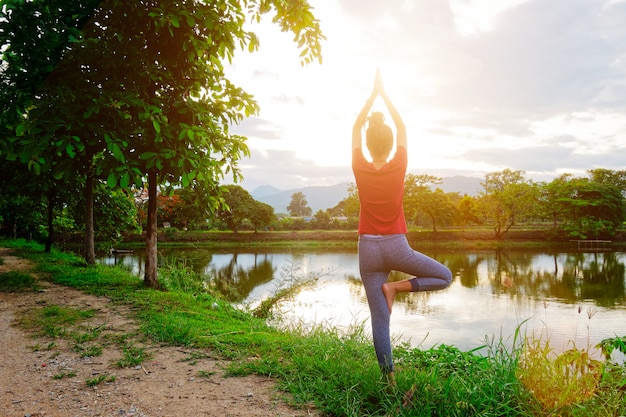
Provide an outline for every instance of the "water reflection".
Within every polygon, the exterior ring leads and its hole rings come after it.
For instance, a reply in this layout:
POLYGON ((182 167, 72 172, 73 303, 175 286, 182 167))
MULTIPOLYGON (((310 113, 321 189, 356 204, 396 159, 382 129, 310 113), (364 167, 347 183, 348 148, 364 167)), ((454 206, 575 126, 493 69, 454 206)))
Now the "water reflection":
MULTIPOLYGON (((551 340, 583 344, 596 343, 605 338, 626 335, 626 294, 625 273, 626 255, 621 252, 592 252, 551 253, 501 250, 502 251, 426 253, 448 266, 454 274, 454 281, 448 289, 432 293, 403 294, 398 297, 392 318, 392 332, 416 345, 422 343, 428 346, 444 342, 468 349, 479 345, 485 336, 507 337, 513 335, 517 326, 524 322, 528 331, 549 331, 551 340)), ((326 323, 341 328, 359 323, 368 324, 367 304, 358 269, 358 257, 355 251, 294 253, 286 251, 278 253, 261 251, 218 252, 201 249, 168 249, 160 250, 160 259, 183 258, 197 271, 203 273, 210 286, 234 303, 254 305, 272 294, 280 283, 291 277, 320 276, 319 283, 282 306, 284 315, 292 320, 308 323, 326 323)), ((145 261, 141 251, 101 259, 106 264, 124 264, 140 275, 145 261)), ((399 273, 393 273, 391 279, 398 280, 407 278, 399 273)))

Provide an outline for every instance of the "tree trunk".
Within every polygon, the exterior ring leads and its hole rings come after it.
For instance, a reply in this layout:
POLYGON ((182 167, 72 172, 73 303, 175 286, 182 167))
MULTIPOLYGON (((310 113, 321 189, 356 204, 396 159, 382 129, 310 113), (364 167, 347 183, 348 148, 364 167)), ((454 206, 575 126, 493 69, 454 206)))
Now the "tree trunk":
POLYGON ((86 177, 85 190, 84 189, 85 205, 85 225, 84 248, 85 260, 88 265, 95 265, 95 241, 93 209, 94 203, 94 195, 93 186, 94 180, 92 170, 88 170, 86 177))
POLYGON ((146 256, 144 282, 145 287, 160 289, 160 285, 158 281, 157 268, 157 171, 150 171, 148 174, 148 208, 147 219, 146 242, 146 256))
POLYGON ((54 227, 53 223, 54 215, 54 207, 56 199, 55 196, 55 192, 51 190, 47 194, 47 230, 48 228, 47 238, 45 244, 45 253, 50 253, 54 237, 54 227))

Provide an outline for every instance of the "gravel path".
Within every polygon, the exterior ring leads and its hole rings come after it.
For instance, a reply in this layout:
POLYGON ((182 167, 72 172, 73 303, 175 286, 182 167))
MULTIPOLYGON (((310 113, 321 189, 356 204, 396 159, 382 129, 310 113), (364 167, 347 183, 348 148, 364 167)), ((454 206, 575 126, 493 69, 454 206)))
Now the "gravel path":
MULTIPOLYGON (((127 307, 112 304, 104 297, 89 296, 77 290, 39 281, 40 291, 34 292, 0 293, 0 416, 15 417, 69 417, 114 416, 176 417, 215 416, 235 417, 302 416, 320 415, 312 410, 299 410, 287 406, 285 394, 278 392, 272 379, 258 376, 223 378, 223 369, 227 362, 211 356, 211 352, 156 346, 140 339, 137 332, 137 324, 132 320, 127 307), (28 331, 17 325, 20 317, 27 317, 38 309, 51 305, 82 309, 94 309, 97 313, 81 326, 104 328, 97 342, 105 348, 100 356, 82 357, 76 350, 76 342, 68 338, 35 337, 28 331), (121 369, 114 364, 124 356, 118 341, 122 335, 135 337, 134 343, 143 347, 151 354, 150 359, 139 366, 121 369), (100 376, 110 380, 89 388, 86 381, 100 376)), ((0 266, 0 274, 12 270, 30 271, 31 265, 26 261, 12 255, 8 249, 0 248, 0 256, 5 261, 0 266)))

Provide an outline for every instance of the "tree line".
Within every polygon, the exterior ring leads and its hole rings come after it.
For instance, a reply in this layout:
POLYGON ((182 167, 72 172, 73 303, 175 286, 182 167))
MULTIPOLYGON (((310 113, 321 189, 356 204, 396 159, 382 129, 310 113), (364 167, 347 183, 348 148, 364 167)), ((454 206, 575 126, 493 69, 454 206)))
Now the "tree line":
POLYGON ((43 204, 47 210, 39 222, 48 225, 46 251, 53 241, 56 213, 82 207, 83 216, 71 216, 84 230, 85 261, 89 264, 95 263, 95 223, 104 216, 120 213, 99 213, 97 198, 106 195, 125 207, 123 195, 130 196, 133 188, 147 191, 145 284, 152 287, 159 287, 157 276, 157 202, 159 190, 166 193, 177 187, 203 189, 206 193, 206 209, 215 210, 223 206, 220 182, 228 173, 236 180, 242 179, 237 161, 249 154, 246 138, 232 133, 229 128, 247 117, 258 114, 259 107, 253 96, 235 85, 227 77, 224 64, 240 51, 253 52, 259 48, 260 40, 247 24, 269 17, 278 29, 292 34, 303 65, 321 60, 321 43, 325 38, 307 0, 251 0, 247 2, 179 0, 74 0, 4 0, 0 5, 0 160, 2 164, 3 223, 17 232, 18 221, 43 204))
MULTIPOLYGON (((480 192, 476 196, 444 191, 437 187, 443 180, 435 176, 406 174, 404 208, 409 227, 429 229, 436 233, 441 227, 465 229, 476 226, 493 230, 495 239, 502 239, 513 226, 549 230, 557 237, 576 239, 614 238, 625 223, 626 172, 603 169, 590 170, 587 177, 576 177, 570 174, 563 174, 549 182, 537 182, 527 179, 525 171, 507 170, 486 174, 480 192)), ((159 193, 156 198, 157 216, 161 225, 176 230, 229 230, 234 232, 268 230, 355 230, 358 224, 359 206, 358 191, 353 183, 349 186, 346 197, 333 207, 313 213, 304 194, 300 191, 293 194, 286 213, 275 213, 274 208, 253 198, 250 193, 238 185, 223 185, 220 192, 221 205, 213 210, 211 191, 194 184, 174 189, 172 193, 159 193)), ((28 236, 46 239, 49 229, 68 234, 84 233, 84 195, 65 190, 66 199, 62 210, 57 210, 52 218, 53 228, 45 224, 49 201, 42 194, 25 192, 37 189, 31 185, 33 176, 24 171, 25 176, 3 185, 0 200, 0 217, 5 236, 28 236)), ((126 190, 113 189, 100 180, 95 188, 94 220, 97 240, 108 246, 118 243, 126 236, 146 230, 149 194, 146 189, 126 190)), ((4 166, 0 171, 5 176, 11 173, 4 166)))
MULTIPOLYGON (((587 171, 587 177, 577 177, 571 174, 563 174, 549 182, 536 182, 528 178, 524 171, 507 169, 487 174, 481 183, 482 188, 476 197, 451 191, 447 193, 436 187, 442 183, 442 179, 431 175, 407 174, 405 180, 404 210, 409 227, 430 229, 435 233, 442 227, 467 229, 470 225, 493 229, 495 239, 502 239, 513 226, 520 226, 550 230, 554 235, 574 239, 592 239, 615 237, 626 221, 626 172, 598 168, 587 171)), ((352 183, 348 189, 348 196, 333 207, 313 213, 303 192, 294 193, 287 208, 289 216, 280 214, 276 215, 271 207, 255 200, 247 191, 236 185, 226 187, 230 190, 223 196, 231 209, 226 216, 222 213, 209 219, 200 217, 194 223, 194 227, 203 226, 236 231, 267 229, 275 230, 334 229, 354 230, 358 225, 359 205, 358 189, 352 183)), ((190 218, 172 213, 171 217, 163 216, 177 226, 187 227, 190 218)), ((182 214, 183 207, 190 203, 181 203, 178 210, 182 214)))

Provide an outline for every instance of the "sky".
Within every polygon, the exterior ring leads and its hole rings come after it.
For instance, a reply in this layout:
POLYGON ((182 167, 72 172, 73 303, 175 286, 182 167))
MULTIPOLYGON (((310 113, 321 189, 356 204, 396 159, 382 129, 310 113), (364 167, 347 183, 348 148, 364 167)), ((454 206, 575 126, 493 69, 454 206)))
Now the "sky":
MULTIPOLYGON (((293 36, 267 21, 252 28, 262 41, 259 52, 239 52, 226 72, 229 79, 255 97, 261 109, 259 114, 232 128, 232 132, 246 136, 251 155, 239 161, 245 179, 239 184, 251 192, 261 185, 271 185, 284 190, 354 181, 350 166, 352 124, 371 92, 377 67, 381 71, 384 86, 407 126, 409 172, 444 177, 460 175, 484 178, 485 174, 507 169, 524 171, 529 179, 546 182, 566 172, 581 177, 591 168, 626 170, 626 0, 395 0, 379 1, 347 0, 309 0, 327 39, 323 42, 323 62, 301 67, 293 36)), ((376 100, 373 110, 387 112, 381 99, 376 100)))

